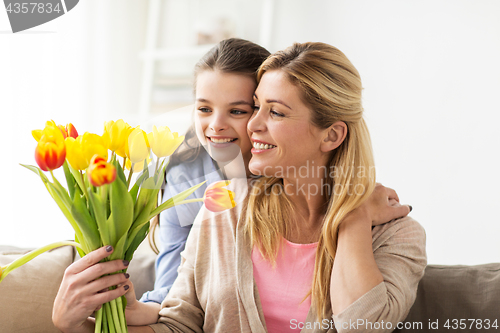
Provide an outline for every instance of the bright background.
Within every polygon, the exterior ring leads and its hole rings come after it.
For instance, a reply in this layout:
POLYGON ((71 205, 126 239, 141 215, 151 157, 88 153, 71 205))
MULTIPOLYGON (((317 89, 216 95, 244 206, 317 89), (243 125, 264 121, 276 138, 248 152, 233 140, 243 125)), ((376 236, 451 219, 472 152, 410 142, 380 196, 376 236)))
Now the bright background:
MULTIPOLYGON (((264 42, 272 53, 295 42, 320 41, 334 45, 344 52, 360 72, 364 86, 364 106, 373 141, 379 182, 396 189, 402 202, 412 204, 415 210, 410 214, 426 228, 429 264, 478 264, 500 261, 500 219, 497 211, 500 201, 499 151, 500 85, 500 2, 495 0, 449 1, 437 0, 403 1, 275 0, 270 31, 264 42)), ((0 168, 2 177, 1 200, 0 244, 35 248, 59 240, 73 238, 72 230, 38 178, 17 163, 34 164, 35 143, 30 133, 32 129, 42 128, 46 120, 53 119, 58 123, 73 122, 78 130, 101 133, 104 120, 123 118, 134 124, 149 122, 170 126, 174 130, 184 130, 191 120, 190 115, 150 113, 148 120, 138 116, 143 65, 140 55, 146 44, 148 1, 130 0, 84 0, 64 16, 23 33, 12 34, 6 12, 0 8, 0 112, 2 123, 0 137, 2 150, 0 168)), ((165 43, 184 43, 187 28, 202 29, 220 12, 238 22, 237 35, 259 43, 263 0, 254 2, 233 0, 230 7, 222 1, 197 0, 207 8, 200 12, 180 11, 186 2, 166 0, 165 10, 174 13, 161 21, 165 43)))

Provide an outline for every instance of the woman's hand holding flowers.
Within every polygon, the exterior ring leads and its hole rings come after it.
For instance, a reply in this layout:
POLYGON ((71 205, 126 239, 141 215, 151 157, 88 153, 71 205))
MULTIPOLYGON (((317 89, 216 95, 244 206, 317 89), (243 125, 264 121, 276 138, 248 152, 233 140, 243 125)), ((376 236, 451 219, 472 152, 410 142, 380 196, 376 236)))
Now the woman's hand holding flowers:
POLYGON ((64 274, 59 291, 55 300, 52 315, 52 319, 56 327, 64 332, 93 332, 93 325, 88 319, 92 314, 104 304, 125 294, 129 288, 129 284, 128 275, 122 273, 114 274, 113 273, 125 269, 129 263, 122 260, 117 260, 99 263, 101 260, 109 256, 113 251, 113 247, 107 246, 91 252, 68 267, 64 274), (118 286, 113 290, 108 290, 109 287, 118 286), (103 276, 104 274, 113 274, 111 275, 103 276))

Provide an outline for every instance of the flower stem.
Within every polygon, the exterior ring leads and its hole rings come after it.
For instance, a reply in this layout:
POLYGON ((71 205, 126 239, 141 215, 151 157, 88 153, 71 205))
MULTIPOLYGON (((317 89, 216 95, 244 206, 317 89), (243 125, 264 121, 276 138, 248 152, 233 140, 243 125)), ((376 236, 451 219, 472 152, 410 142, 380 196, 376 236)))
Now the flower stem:
POLYGON ((109 302, 104 304, 105 308, 104 312, 106 313, 108 327, 109 329, 109 333, 116 333, 116 331, 114 325, 111 309, 110 304, 109 302))
POLYGON ((127 158, 125 157, 124 156, 123 162, 122 169, 125 170, 126 162, 127 158))
POLYGON ((12 271, 17 268, 23 265, 36 257, 41 254, 45 252, 59 247, 68 245, 77 247, 83 250, 83 249, 79 243, 68 241, 62 241, 53 243, 37 249, 32 251, 17 259, 8 265, 5 269, 0 277, 0 282, 12 271))
POLYGON ((127 182, 127 188, 129 188, 133 172, 134 166, 135 163, 131 163, 130 173, 129 174, 127 182))
POLYGON ((109 333, 109 330, 106 312, 104 305, 102 305, 103 314, 102 315, 102 329, 101 331, 97 331, 94 333, 109 333))
POLYGON ((159 163, 159 159, 157 156, 157 159, 155 169, 155 175, 156 175, 158 168, 159 163))
POLYGON ((114 327, 117 333, 124 333, 121 328, 120 321, 117 310, 116 301, 116 299, 113 300, 109 302, 111 307, 112 315, 113 319, 114 327))
POLYGON ((102 332, 102 328, 103 320, 102 322, 103 317, 102 312, 103 312, 103 308, 101 305, 101 308, 96 312, 95 319, 96 319, 95 324, 95 328, 94 332, 96 333, 100 333, 102 332))
POLYGON ((126 317, 125 319, 124 313, 124 309, 122 299, 123 296, 116 298, 117 305, 117 309, 121 327, 122 332, 127 332, 126 317))
POLYGON ((85 181, 84 176, 82 170, 80 170, 80 173, 83 186, 83 192, 87 200, 88 203, 89 198, 87 190, 87 187, 85 185, 85 181))

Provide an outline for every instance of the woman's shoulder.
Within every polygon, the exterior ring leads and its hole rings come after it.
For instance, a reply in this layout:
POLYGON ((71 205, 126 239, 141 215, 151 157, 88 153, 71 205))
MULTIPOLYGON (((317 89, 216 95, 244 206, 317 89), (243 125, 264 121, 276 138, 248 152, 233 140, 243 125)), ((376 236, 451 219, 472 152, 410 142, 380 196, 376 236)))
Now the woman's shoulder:
POLYGON ((419 244, 425 247, 426 235, 425 230, 420 223, 410 216, 405 216, 380 225, 374 226, 372 229, 372 237, 374 250, 379 247, 387 243, 396 244, 401 244, 408 243, 419 244))

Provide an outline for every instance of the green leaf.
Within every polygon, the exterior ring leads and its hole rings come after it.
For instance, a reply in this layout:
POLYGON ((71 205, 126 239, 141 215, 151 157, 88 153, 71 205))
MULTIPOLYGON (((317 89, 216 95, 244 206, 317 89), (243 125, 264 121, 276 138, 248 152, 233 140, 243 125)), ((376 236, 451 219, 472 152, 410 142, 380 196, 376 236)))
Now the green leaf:
POLYGON ((141 214, 143 209, 144 209, 152 197, 152 196, 155 191, 153 188, 154 183, 152 178, 148 178, 143 184, 140 189, 139 195, 136 202, 134 206, 134 211, 133 220, 136 220, 137 216, 141 214), (151 183, 151 186, 147 185, 151 183), (151 180, 151 182, 148 181, 151 180))
POLYGON ((71 200, 66 189, 62 186, 53 174, 52 174, 54 182, 53 184, 59 196, 69 208, 70 204, 71 206, 71 200))
POLYGON ((135 206, 137 199, 137 194, 139 190, 140 186, 145 178, 149 177, 149 170, 147 169, 138 177, 134 185, 130 191, 131 199, 132 197, 135 206))
POLYGON ((103 245, 110 245, 111 243, 109 237, 110 232, 109 231, 105 209, 105 207, 101 199, 98 195, 92 191, 89 191, 90 202, 93 209, 98 229, 103 245))
POLYGON ((84 183, 82 177, 82 175, 79 170, 74 169, 71 165, 71 164, 68 163, 68 168, 73 177, 78 185, 79 189, 80 189, 81 193, 84 193, 84 183))
POLYGON ((22 166, 32 171, 40 177, 44 183, 49 182, 48 178, 47 177, 43 172, 42 170, 35 166, 30 165, 20 164, 22 166))
POLYGON ((87 244, 90 250, 94 250, 100 247, 101 243, 101 238, 99 237, 99 233, 96 222, 91 216, 88 210, 83 197, 78 195, 74 197, 73 204, 71 208, 71 213, 78 225, 81 231, 83 237, 83 241, 87 244))
POLYGON ((112 254, 110 256, 110 260, 120 259, 123 258, 126 248, 125 249, 126 246, 128 234, 127 233, 120 237, 119 239, 114 246, 114 250, 112 254))
POLYGON ((125 185, 127 182, 126 178, 124 172, 124 171, 120 164, 119 164, 118 160, 115 160, 113 163, 114 167, 115 166, 117 174, 117 178, 119 178, 125 185))
POLYGON ((108 229, 110 233, 109 236, 113 246, 125 235, 127 235, 133 221, 134 208, 132 199, 128 191, 126 184, 120 181, 115 181, 110 184, 110 207, 111 213, 108 220, 108 229))
POLYGON ((73 200, 75 193, 75 189, 77 185, 73 175, 72 174, 69 169, 68 164, 69 164, 66 160, 63 165, 63 168, 67 184, 71 200, 73 200))
POLYGON ((129 237, 127 249, 125 253, 124 259, 130 261, 132 260, 134 252, 135 252, 138 247, 146 237, 149 230, 150 223, 146 223, 139 229, 134 238, 129 237))
POLYGON ((183 201, 197 189, 207 181, 204 181, 190 188, 172 197, 163 203, 151 212, 149 219, 150 219, 157 215, 163 211, 170 208, 183 201))
POLYGON ((86 253, 90 252, 85 243, 82 243, 78 237, 78 236, 75 232, 75 241, 80 244, 82 245, 82 247, 86 250, 83 250, 77 247, 78 254, 79 254, 81 258, 85 256, 86 254, 86 253))

